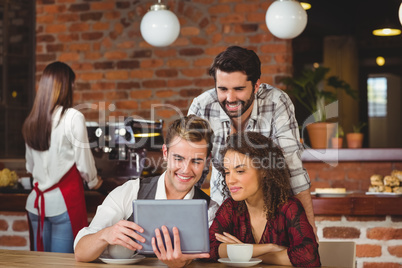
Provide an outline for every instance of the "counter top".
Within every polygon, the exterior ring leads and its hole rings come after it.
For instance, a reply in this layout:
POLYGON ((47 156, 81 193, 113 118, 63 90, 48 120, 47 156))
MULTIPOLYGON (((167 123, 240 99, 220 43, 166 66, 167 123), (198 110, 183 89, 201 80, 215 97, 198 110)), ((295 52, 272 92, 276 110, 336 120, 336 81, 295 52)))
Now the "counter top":
MULTIPOLYGON (((387 215, 402 216, 402 196, 381 196, 366 195, 363 193, 354 193, 341 197, 320 197, 312 196, 313 207, 315 215, 339 215, 380 216, 387 215)), ((25 212, 25 204, 28 193, 0 193, 0 211, 8 211, 25 212)), ((97 206, 103 202, 105 195, 95 191, 86 191, 85 196, 88 214, 93 215, 96 211, 97 206)))
POLYGON ((402 161, 402 148, 370 148, 348 149, 329 149, 305 149, 302 154, 302 162, 332 162, 355 161, 361 162, 372 161, 402 161))

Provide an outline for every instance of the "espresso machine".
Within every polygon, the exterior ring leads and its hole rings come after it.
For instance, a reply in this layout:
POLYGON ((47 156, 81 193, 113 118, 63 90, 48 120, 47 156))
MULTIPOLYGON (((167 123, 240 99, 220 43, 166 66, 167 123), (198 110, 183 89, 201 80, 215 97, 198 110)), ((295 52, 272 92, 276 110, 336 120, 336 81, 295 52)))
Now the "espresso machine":
POLYGON ((125 119, 124 122, 107 122, 102 125, 92 122, 87 122, 87 130, 90 147, 93 154, 98 174, 104 181, 105 186, 109 184, 108 191, 130 179, 136 179, 142 177, 160 175, 163 169, 162 164, 163 160, 162 155, 162 147, 164 142, 162 128, 163 130, 163 120, 157 121, 135 119, 130 117, 125 119))

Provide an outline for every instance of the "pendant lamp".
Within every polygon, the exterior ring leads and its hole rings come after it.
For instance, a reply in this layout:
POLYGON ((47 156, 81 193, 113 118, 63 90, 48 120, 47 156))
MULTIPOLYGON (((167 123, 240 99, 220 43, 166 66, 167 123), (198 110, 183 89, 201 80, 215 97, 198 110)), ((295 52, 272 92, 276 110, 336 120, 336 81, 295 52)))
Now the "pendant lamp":
POLYGON ((267 26, 270 32, 275 36, 282 39, 291 39, 296 37, 302 33, 306 26, 307 22, 307 14, 298 1, 292 0, 275 0, 269 7, 266 13, 266 17, 265 18, 267 26))
POLYGON ((167 9, 166 5, 161 4, 159 0, 157 4, 152 5, 148 11, 144 16, 141 21, 140 28, 141 33, 146 42, 153 46, 159 47, 163 47, 168 46, 176 40, 179 35, 180 31, 180 24, 178 19, 176 15, 172 12, 167 9))
POLYGON ((399 9, 399 20, 402 26, 402 4, 401 2, 399 9))

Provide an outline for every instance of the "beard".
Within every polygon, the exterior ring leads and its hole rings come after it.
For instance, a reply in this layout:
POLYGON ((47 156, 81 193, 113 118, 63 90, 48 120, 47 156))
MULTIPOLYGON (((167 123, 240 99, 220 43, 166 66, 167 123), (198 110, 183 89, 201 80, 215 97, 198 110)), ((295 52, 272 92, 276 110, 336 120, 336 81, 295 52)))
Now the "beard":
POLYGON ((254 92, 252 90, 250 97, 246 101, 240 100, 236 102, 228 102, 225 100, 221 102, 220 101, 220 105, 225 112, 229 117, 230 118, 237 118, 242 116, 250 107, 253 103, 255 98, 254 92), (229 104, 230 105, 234 105, 239 104, 241 107, 242 108, 236 111, 229 111, 226 106, 229 104))

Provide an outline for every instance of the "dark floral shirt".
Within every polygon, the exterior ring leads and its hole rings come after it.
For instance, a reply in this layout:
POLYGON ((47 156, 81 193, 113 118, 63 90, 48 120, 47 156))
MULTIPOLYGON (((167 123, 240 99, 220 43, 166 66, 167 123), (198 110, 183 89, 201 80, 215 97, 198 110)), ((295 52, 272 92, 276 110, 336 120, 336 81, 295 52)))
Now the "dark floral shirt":
MULTIPOLYGON (((302 267, 316 267, 321 265, 318 251, 318 247, 313 230, 307 219, 303 206, 297 198, 291 197, 288 202, 282 205, 277 216, 271 221, 271 225, 266 224, 265 229, 258 244, 266 244, 271 243, 287 247, 287 251, 290 261, 293 266, 302 267)), ((215 233, 221 233, 226 232, 233 235, 244 243, 256 244, 252 232, 249 213, 246 209, 241 215, 238 211, 239 202, 234 201, 232 198, 227 198, 223 203, 218 210, 214 221, 209 230, 210 248, 210 260, 216 261, 219 257, 218 248, 221 243, 215 237, 215 233)))

